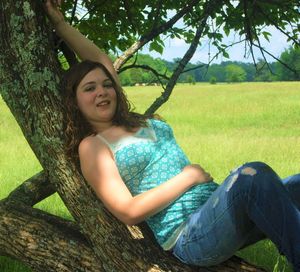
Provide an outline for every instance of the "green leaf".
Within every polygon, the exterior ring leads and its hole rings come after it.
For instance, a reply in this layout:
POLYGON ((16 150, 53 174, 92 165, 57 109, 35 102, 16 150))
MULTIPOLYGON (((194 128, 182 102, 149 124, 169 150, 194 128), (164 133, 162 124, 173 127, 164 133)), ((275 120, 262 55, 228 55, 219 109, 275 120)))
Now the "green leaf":
POLYGON ((228 37, 230 33, 230 29, 226 27, 224 27, 224 31, 227 37, 228 37))
POLYGON ((224 50, 223 49, 222 53, 224 57, 229 59, 230 57, 228 53, 224 50))
POLYGON ((163 53, 163 51, 164 47, 156 41, 154 41, 150 43, 150 45, 149 50, 151 51, 155 51, 161 54, 163 53))
POLYGON ((268 32, 264 31, 262 33, 264 37, 267 41, 271 41, 269 39, 269 35, 270 36, 272 35, 268 32))

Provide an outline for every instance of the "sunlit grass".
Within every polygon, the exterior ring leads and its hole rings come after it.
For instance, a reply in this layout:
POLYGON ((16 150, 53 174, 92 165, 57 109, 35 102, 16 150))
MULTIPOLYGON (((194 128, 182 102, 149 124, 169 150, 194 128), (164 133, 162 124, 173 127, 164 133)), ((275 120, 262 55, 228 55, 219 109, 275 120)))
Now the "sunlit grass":
MULTIPOLYGON (((158 111, 173 127, 178 141, 188 155, 191 161, 203 165, 220 183, 228 175, 230 170, 245 162, 254 161, 264 161, 273 167, 280 176, 285 177, 300 171, 300 82, 291 82, 287 83, 254 83, 211 85, 206 84, 188 85, 178 85, 168 103, 158 111)), ((277 249, 270 241, 266 240, 239 252, 239 255, 251 262, 261 266, 270 271, 292 271, 285 259, 279 255, 277 249)), ((138 105, 137 110, 141 112, 160 94, 161 90, 150 87, 145 87, 137 92, 135 88, 126 88, 129 97, 138 105)))
MULTIPOLYGON (((189 157, 192 162, 200 164, 210 172, 217 181, 221 182, 228 174, 230 170, 247 161, 263 161, 269 164, 283 177, 300 172, 300 82, 280 83, 257 83, 225 84, 209 85, 211 84, 177 85, 169 101, 157 112, 171 124, 178 141, 189 157)), ((4 102, 0 98, 0 197, 3 198, 20 183, 42 169, 39 163, 30 149, 19 128, 4 102)), ((274 245, 269 241, 263 241, 256 245, 243 250, 239 254, 244 258, 271 271, 290 271, 284 258, 280 258, 274 245)), ((126 87, 125 90, 139 112, 143 112, 162 91, 159 87, 126 87)), ((37 207, 68 218, 69 214, 58 196, 54 195, 39 204, 37 207)), ((20 264, 16 264, 9 259, 2 257, 0 261, 0 271, 7 272, 27 271, 20 264)))

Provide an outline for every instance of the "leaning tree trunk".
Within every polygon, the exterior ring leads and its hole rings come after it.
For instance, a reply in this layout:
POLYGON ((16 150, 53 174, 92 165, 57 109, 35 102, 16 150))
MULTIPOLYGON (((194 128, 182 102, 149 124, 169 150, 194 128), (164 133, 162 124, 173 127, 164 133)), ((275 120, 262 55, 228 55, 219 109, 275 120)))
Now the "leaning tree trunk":
POLYGON ((151 238, 147 231, 141 234, 138 228, 128 228, 115 219, 102 205, 90 188, 85 182, 75 165, 64 155, 62 140, 62 103, 59 91, 60 87, 59 83, 62 72, 52 49, 51 34, 47 25, 42 7, 42 1, 24 0, 14 1, 9 0, 0 2, 0 80, 1 84, 0 89, 1 95, 12 112, 29 144, 39 160, 44 171, 26 182, 18 188, 7 198, 0 201, 0 253, 17 259, 25 263, 35 271, 263 271, 250 265, 236 257, 219 266, 206 269, 192 268, 180 263, 168 253, 162 251, 151 238), (30 207, 37 202, 56 191, 57 191, 76 222, 72 222, 30 207))

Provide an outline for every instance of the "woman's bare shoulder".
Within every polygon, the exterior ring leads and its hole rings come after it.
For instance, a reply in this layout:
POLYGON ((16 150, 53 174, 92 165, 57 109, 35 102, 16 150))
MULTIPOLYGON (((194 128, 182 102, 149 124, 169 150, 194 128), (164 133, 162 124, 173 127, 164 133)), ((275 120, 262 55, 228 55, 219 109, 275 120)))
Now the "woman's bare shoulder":
POLYGON ((94 154, 104 149, 105 149, 105 144, 95 135, 90 135, 81 140, 78 150, 79 152, 79 156, 82 155, 91 155, 92 153, 94 154))

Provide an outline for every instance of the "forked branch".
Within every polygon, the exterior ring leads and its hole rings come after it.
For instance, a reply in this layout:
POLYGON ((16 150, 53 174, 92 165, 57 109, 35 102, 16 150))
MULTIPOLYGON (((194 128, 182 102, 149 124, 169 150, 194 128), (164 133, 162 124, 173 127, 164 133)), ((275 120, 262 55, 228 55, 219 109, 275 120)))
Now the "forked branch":
POLYGON ((144 35, 128 49, 119 57, 115 60, 114 65, 114 66, 117 71, 125 64, 128 59, 132 57, 135 53, 147 43, 157 37, 164 32, 170 28, 183 16, 187 13, 192 10, 192 8, 200 1, 198 0, 192 0, 186 4, 184 8, 183 8, 174 16, 168 21, 165 24, 161 25, 156 28, 152 29, 149 33, 144 35))

